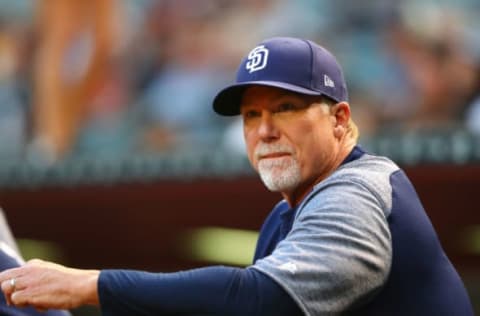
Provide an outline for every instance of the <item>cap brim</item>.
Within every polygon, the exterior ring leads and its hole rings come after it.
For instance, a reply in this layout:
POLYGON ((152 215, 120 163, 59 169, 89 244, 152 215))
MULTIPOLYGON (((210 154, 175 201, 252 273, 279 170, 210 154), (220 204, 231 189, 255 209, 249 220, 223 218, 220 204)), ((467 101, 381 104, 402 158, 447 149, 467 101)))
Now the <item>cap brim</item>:
POLYGON ((283 82, 271 81, 253 81, 249 82, 244 82, 228 86, 219 92, 214 99, 213 104, 213 108, 216 113, 226 116, 234 116, 240 114, 240 105, 242 96, 245 90, 250 86, 259 85, 279 88, 303 94, 312 95, 322 95, 322 92, 308 89, 283 82))

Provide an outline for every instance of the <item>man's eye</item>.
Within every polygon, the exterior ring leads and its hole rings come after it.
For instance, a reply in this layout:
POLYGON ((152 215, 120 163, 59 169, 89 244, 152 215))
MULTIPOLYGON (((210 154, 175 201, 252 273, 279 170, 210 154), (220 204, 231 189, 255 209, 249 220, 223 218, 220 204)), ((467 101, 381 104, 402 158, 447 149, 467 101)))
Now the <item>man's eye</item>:
POLYGON ((297 108, 294 104, 290 103, 281 103, 278 108, 278 112, 282 112, 293 111, 297 109, 297 108))
POLYGON ((243 118, 251 118, 258 117, 260 115, 258 111, 251 110, 249 111, 244 112, 243 116, 245 117, 243 118))

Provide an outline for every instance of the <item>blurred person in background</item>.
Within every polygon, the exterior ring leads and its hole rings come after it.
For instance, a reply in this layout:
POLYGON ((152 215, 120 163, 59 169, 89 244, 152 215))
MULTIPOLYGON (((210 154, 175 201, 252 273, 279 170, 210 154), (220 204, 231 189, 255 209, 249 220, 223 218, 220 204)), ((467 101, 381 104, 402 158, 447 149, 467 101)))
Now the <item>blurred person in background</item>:
POLYGON ((408 83, 405 85, 411 89, 403 104, 398 104, 398 117, 386 117, 385 125, 400 125, 402 129, 428 132, 445 131, 461 127, 464 123, 463 117, 465 109, 472 92, 476 88, 477 71, 476 60, 468 50, 468 46, 462 33, 461 22, 464 18, 459 10, 443 10, 427 4, 424 8, 420 3, 412 3, 404 8, 399 21, 390 28, 388 41, 392 48, 392 54, 396 56, 404 68, 408 83))
POLYGON ((215 266, 174 273, 152 273, 128 270, 80 270, 38 260, 29 261, 26 265, 0 273, 1 288, 8 302, 20 306, 71 308, 86 304, 99 305, 104 315, 332 315, 348 313, 358 315, 474 315, 461 279, 445 254, 433 228, 412 185, 403 171, 388 158, 369 154, 357 145, 358 131, 351 114, 346 85, 342 70, 335 57, 325 49, 311 41, 295 38, 275 37, 261 42, 246 55, 238 69, 236 82, 220 91, 214 99, 213 108, 219 114, 227 116, 241 115, 249 160, 269 190, 281 193, 283 199, 274 208, 262 227, 252 265, 246 268, 215 266))
POLYGON ((87 1, 65 0, 37 1, 37 27, 38 45, 34 59, 34 74, 33 141, 32 150, 37 157, 48 163, 53 162, 64 157, 69 153, 77 135, 79 129, 88 110, 87 106, 96 92, 104 74, 112 51, 114 32, 112 20, 116 11, 116 0, 101 0, 87 1))
POLYGON ((479 88, 472 93, 472 101, 468 104, 466 112, 466 127, 471 133, 475 135, 480 136, 480 66, 479 68, 478 75, 477 84, 479 88))
POLYGON ((200 1, 167 1, 158 9, 168 17, 168 25, 162 25, 172 31, 167 40, 162 47, 162 58, 166 58, 168 63, 163 64, 152 76, 145 86, 140 101, 147 115, 145 140, 146 148, 153 151, 183 150, 195 144, 200 145, 208 145, 214 143, 218 137, 221 127, 221 121, 214 117, 207 111, 207 107, 198 105, 208 104, 210 96, 219 89, 221 83, 225 81, 226 76, 224 60, 221 56, 222 49, 214 49, 218 47, 223 47, 216 34, 219 28, 218 21, 223 8, 215 6, 215 1, 204 0, 200 1))
POLYGON ((24 47, 22 47, 22 39, 24 39, 26 31, 22 28, 7 21, 0 21, 0 142, 2 145, 0 151, 0 159, 11 160, 15 160, 23 154, 27 139, 27 116, 28 108, 26 104, 26 100, 22 97, 22 90, 26 88, 21 75, 22 54, 24 53, 24 47))

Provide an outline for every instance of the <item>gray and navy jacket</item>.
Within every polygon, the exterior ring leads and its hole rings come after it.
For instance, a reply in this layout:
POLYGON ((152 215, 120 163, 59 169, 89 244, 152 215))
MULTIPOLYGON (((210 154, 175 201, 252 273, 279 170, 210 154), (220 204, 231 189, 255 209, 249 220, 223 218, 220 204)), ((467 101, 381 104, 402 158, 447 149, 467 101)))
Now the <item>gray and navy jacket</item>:
POLYGON ((98 286, 102 315, 313 315, 473 315, 472 307, 462 281, 447 257, 412 185, 403 171, 389 159, 368 154, 357 146, 334 173, 316 185, 297 207, 291 208, 284 200, 277 204, 263 224, 258 241, 253 264, 246 268, 216 266, 174 273, 152 273, 124 270, 102 270, 98 286))

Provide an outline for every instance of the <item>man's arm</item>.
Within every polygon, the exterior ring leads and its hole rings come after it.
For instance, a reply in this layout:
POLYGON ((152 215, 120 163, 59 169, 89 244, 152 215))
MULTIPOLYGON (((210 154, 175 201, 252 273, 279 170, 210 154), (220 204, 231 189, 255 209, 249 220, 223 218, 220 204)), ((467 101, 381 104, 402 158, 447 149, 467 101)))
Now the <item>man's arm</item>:
POLYGON ((165 315, 172 314, 217 315, 276 315, 302 315, 296 304, 280 286, 267 276, 257 270, 218 266, 173 273, 151 273, 127 270, 106 270, 102 271, 73 269, 40 260, 32 260, 22 267, 0 272, 0 281, 5 294, 15 306, 34 306, 41 309, 52 308, 72 308, 87 304, 100 305, 103 315, 165 315), (16 288, 12 289, 11 278, 16 280, 16 288))
POLYGON ((300 310, 286 292, 281 289, 278 284, 262 273, 252 269, 244 269, 218 266, 180 272, 163 274, 121 270, 108 270, 102 271, 99 281, 99 295, 103 315, 148 315, 166 315, 179 313, 189 315, 273 315, 277 316, 286 315, 302 315, 300 310))

